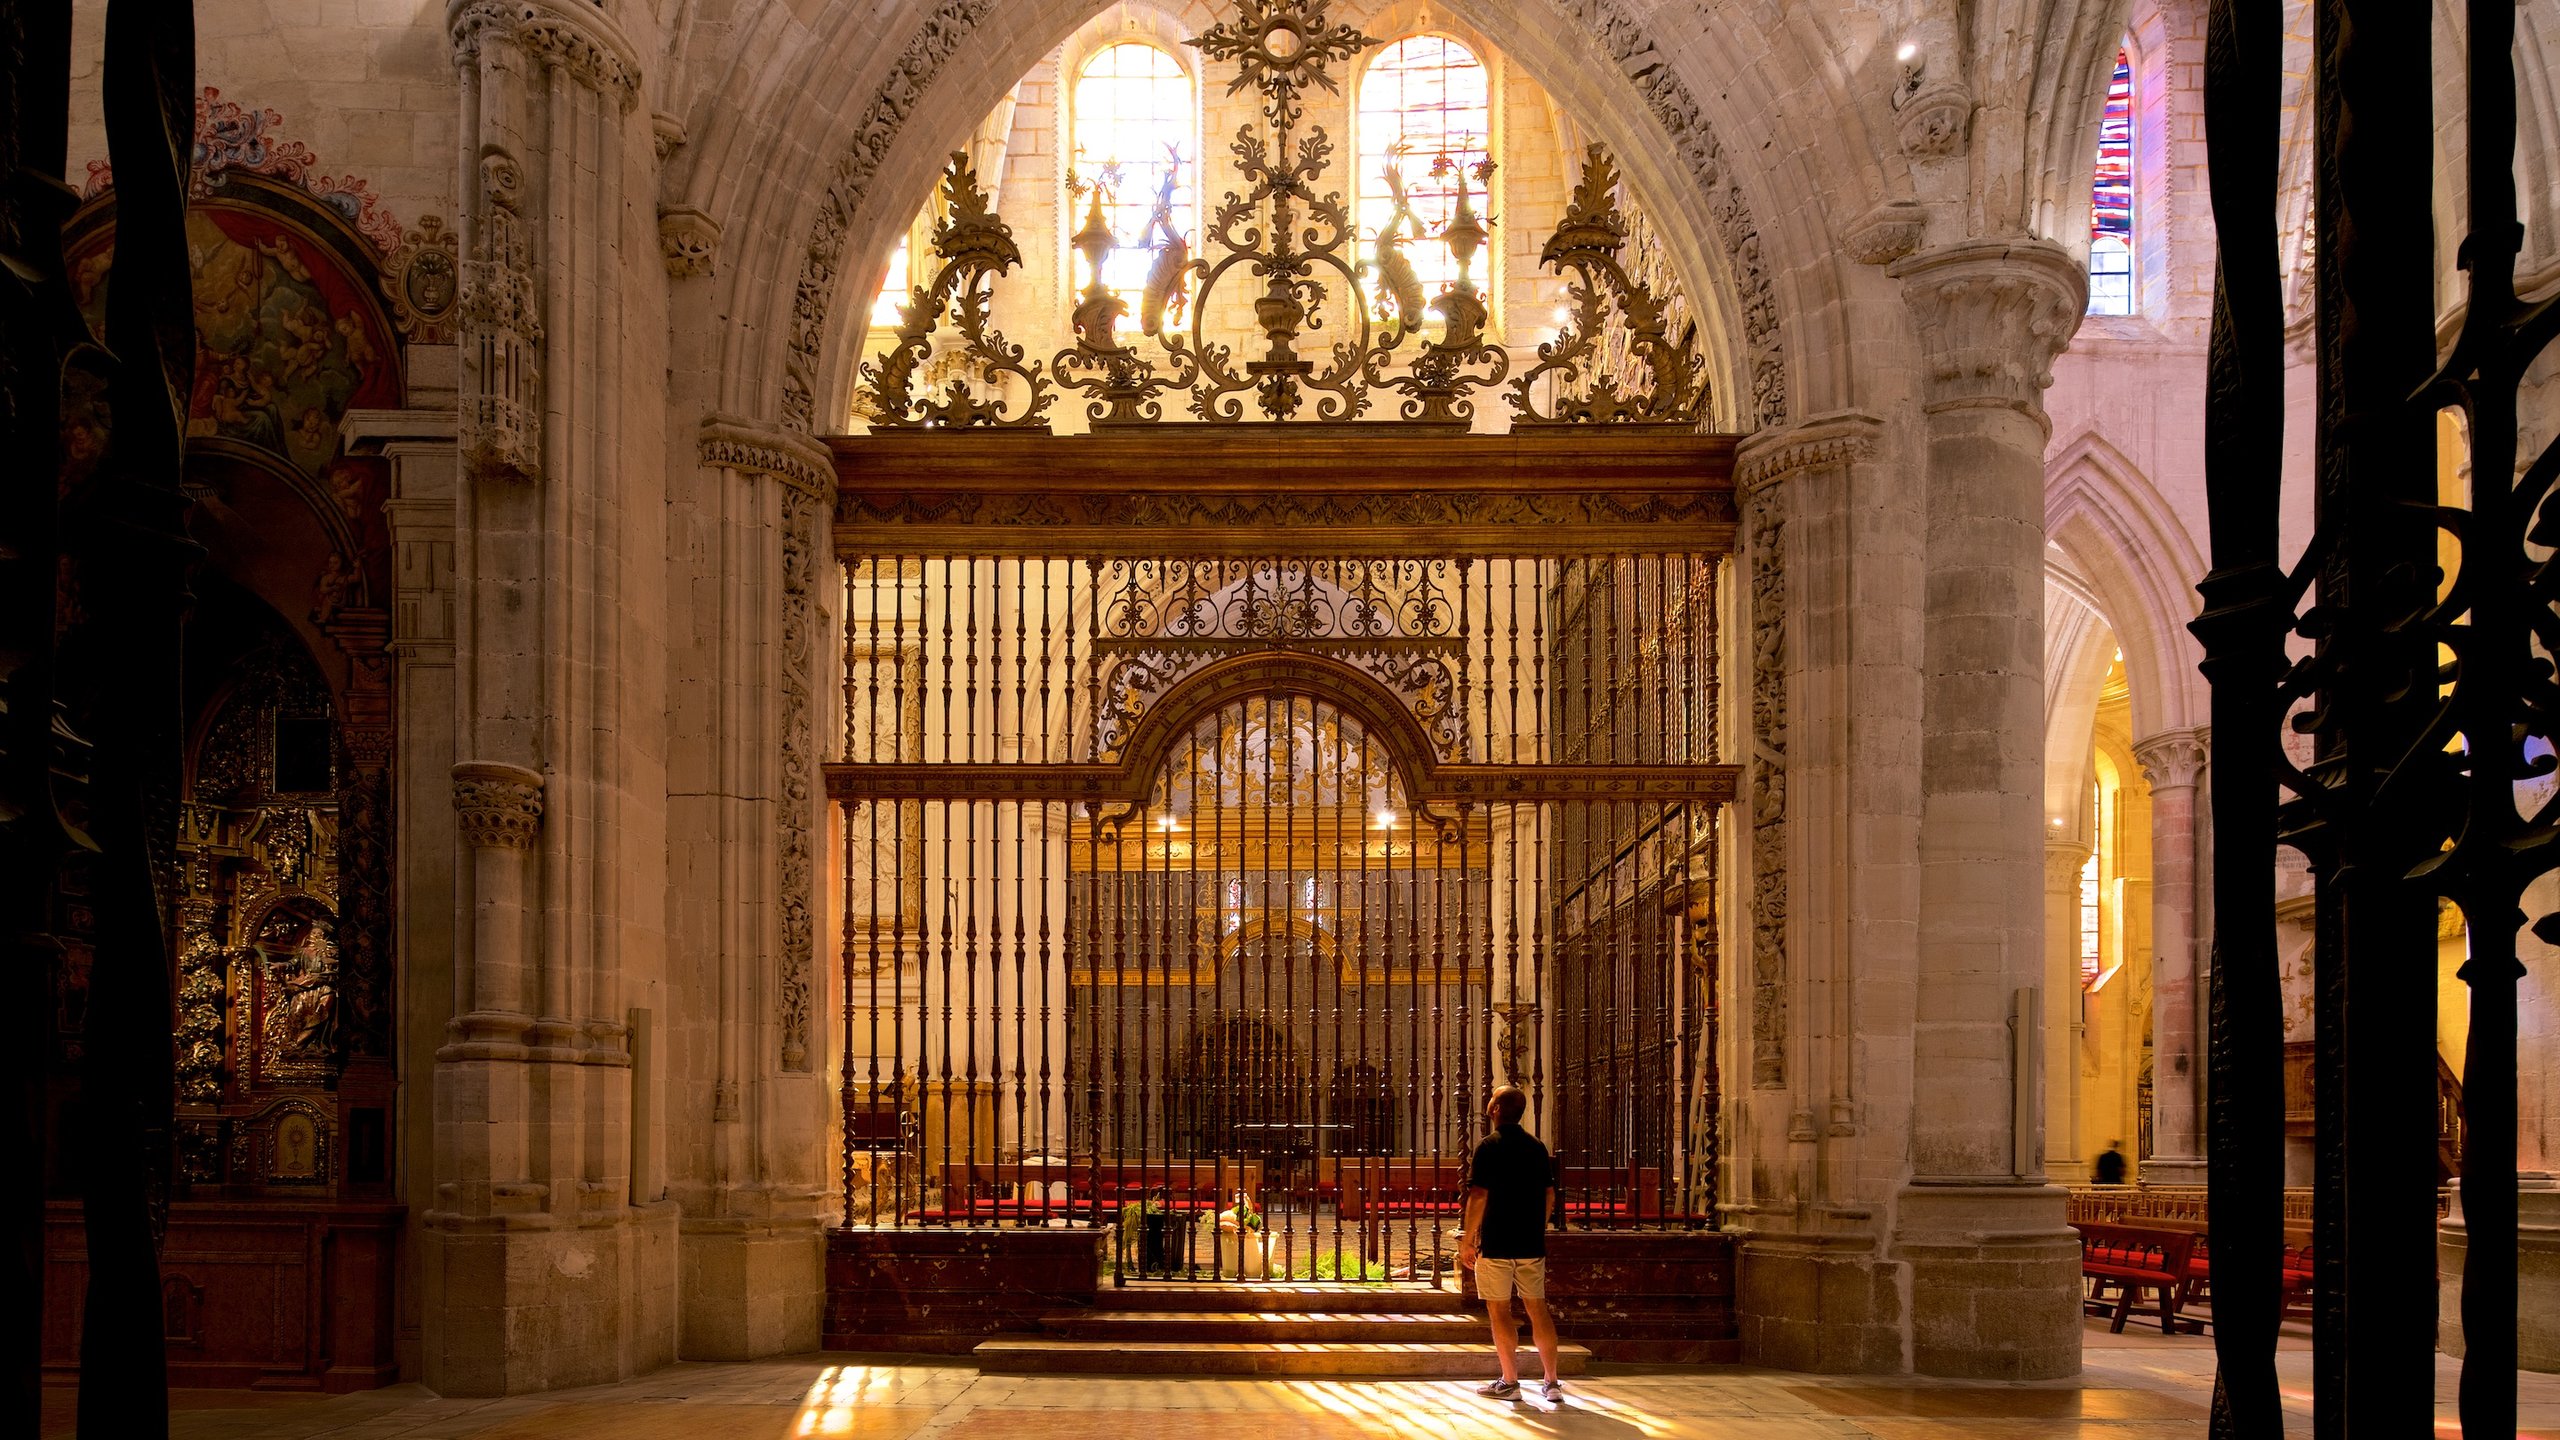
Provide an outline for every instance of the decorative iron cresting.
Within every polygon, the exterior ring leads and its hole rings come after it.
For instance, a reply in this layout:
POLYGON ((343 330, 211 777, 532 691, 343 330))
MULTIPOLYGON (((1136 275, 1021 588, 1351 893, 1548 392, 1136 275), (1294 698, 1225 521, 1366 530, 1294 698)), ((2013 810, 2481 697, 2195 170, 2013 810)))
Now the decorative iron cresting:
MULTIPOLYGON (((1395 204, 1361 260, 1359 231, 1339 190, 1318 191, 1335 149, 1325 127, 1305 124, 1307 91, 1339 92, 1328 67, 1379 42, 1328 17, 1326 0, 1238 0, 1235 16, 1187 42, 1236 69, 1228 91, 1259 90, 1261 124, 1241 126, 1229 147, 1241 189, 1229 189, 1204 224, 1199 257, 1173 223, 1169 178, 1140 240, 1162 239, 1141 299, 1138 337, 1122 337, 1128 306, 1101 278, 1120 241, 1104 218, 1113 172, 1075 183, 1088 208, 1072 243, 1092 276, 1070 317, 1075 340, 1043 367, 991 326, 992 282, 1022 260, 967 157, 955 152, 944 174, 932 280, 915 288, 893 347, 861 368, 855 408, 874 428, 1041 428, 1060 387, 1087 397, 1086 420, 1097 428, 1164 421, 1170 396, 1199 421, 1352 421, 1393 395, 1397 421, 1461 432, 1475 419, 1474 393, 1504 382, 1510 354, 1489 332, 1493 312, 1473 273, 1493 223, 1478 213, 1473 185, 1490 182, 1492 162, 1461 168, 1446 154, 1433 159, 1433 174, 1456 174, 1456 208, 1434 235, 1404 202, 1401 164, 1389 163, 1382 177, 1395 204), (1244 351, 1213 336, 1213 297, 1258 281, 1248 305, 1258 337, 1244 351), (1449 245, 1457 274, 1427 300, 1403 248, 1427 237, 1449 245), (1310 338, 1331 326, 1341 336, 1318 349, 1310 338), (929 364, 940 394, 920 394, 929 364), (957 345, 936 343, 947 321, 957 345)), ((1594 144, 1565 217, 1540 253, 1544 267, 1572 278, 1573 320, 1504 393, 1520 426, 1650 423, 1695 426, 1710 396, 1693 324, 1673 337, 1665 303, 1619 261, 1628 236, 1615 164, 1594 144), (1644 388, 1628 391, 1596 362, 1613 316, 1648 375, 1644 388)))

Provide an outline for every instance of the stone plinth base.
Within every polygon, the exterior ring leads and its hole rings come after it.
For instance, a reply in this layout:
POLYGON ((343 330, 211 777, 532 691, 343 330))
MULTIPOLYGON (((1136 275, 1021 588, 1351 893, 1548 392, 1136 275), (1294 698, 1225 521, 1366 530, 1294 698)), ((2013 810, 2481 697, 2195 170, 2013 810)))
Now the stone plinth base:
MULTIPOLYGON (((311 1200, 175 1201, 171 1206, 160 1265, 169 1384, 179 1387, 308 1390, 337 1393, 388 1385, 400 1379, 394 1356, 393 1294, 406 1208, 397 1205, 311 1200)), ((46 1208, 43 1365, 48 1380, 67 1383, 77 1376, 87 1265, 82 1209, 78 1201, 51 1201, 46 1208)))
POLYGON ((2067 1191, 2046 1185, 1911 1185, 1899 1192, 1893 1254, 1909 1266, 1911 1368, 1921 1374, 1974 1379, 2027 1380, 2073 1376, 2081 1369, 2080 1237, 2067 1225, 2067 1191))
POLYGON ((431 1213, 422 1226, 425 1383, 444 1394, 462 1396, 515 1394, 619 1381, 676 1359, 677 1206, 664 1203, 569 1222, 544 1213, 483 1218, 431 1213))
POLYGON ((1817 1373, 1902 1373, 1906 1371, 1902 1266, 1879 1260, 1875 1237, 1865 1234, 1768 1235, 1749 1236, 1739 1247, 1736 1299, 1737 1325, 1744 1360, 1755 1365, 1817 1373))
POLYGON ((1107 1229, 1077 1227, 1049 1229, 837 1228, 826 1233, 823 1344, 828 1349, 965 1354, 990 1336, 1037 1334, 1044 1315, 1094 1304, 1107 1229))
MULTIPOLYGON (((1550 1231, 1547 1240, 1547 1290, 1561 1337, 1588 1348, 1596 1359, 1633 1363, 1733 1363, 1741 1359, 1742 1345, 1734 1324, 1734 1239, 1718 1232, 1550 1231)), ((1464 1296, 1476 1299, 1473 1271, 1462 1271, 1464 1296)))
MULTIPOLYGON (((2517 1358, 2520 1368, 2546 1373, 2560 1372, 2560 1186, 2549 1176, 2527 1176, 2518 1193, 2518 1279, 2517 1358)), ((2460 1305, 2468 1236, 2458 1200, 2452 1214, 2439 1224, 2438 1241, 2440 1289, 2438 1314, 2439 1344, 2444 1353, 2458 1358, 2465 1354, 2460 1305)))
POLYGON ((739 1360, 807 1351, 819 1347, 824 1288, 825 1244, 820 1223, 814 1219, 797 1223, 687 1219, 682 1223, 680 1246, 680 1355, 687 1360, 739 1360))

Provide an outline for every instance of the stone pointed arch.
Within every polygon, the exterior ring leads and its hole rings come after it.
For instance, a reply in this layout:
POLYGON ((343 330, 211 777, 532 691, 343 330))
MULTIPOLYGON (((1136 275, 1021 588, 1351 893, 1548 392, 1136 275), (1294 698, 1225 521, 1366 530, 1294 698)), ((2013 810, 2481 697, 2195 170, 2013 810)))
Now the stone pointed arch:
POLYGON ((2080 577, 2123 648, 2132 697, 2134 731, 2138 737, 2205 724, 2204 692, 2198 670, 2202 652, 2187 627, 2198 609, 2194 586, 2204 575, 2204 562, 2194 539, 2177 512, 2125 454, 2093 429, 2056 450, 2047 462, 2047 534, 2080 577))

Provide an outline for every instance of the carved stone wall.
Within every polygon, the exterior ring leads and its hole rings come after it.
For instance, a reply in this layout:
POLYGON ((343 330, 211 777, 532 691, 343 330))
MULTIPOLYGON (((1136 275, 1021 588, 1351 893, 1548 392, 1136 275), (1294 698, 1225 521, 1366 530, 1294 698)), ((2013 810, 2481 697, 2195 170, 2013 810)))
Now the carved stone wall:
POLYGON ((995 0, 944 0, 915 32, 864 111, 850 148, 837 158, 827 191, 809 233, 795 290, 780 403, 781 419, 804 430, 816 428, 816 387, 839 281, 845 242, 852 220, 869 200, 873 181, 919 100, 953 56, 962 50, 979 24, 996 9, 995 0))
POLYGON ((815 912, 814 834, 818 753, 816 661, 824 575, 834 575, 823 528, 834 516, 833 460, 822 446, 804 435, 716 413, 705 418, 699 430, 698 455, 705 466, 767 477, 780 485, 779 596, 778 734, 771 741, 778 759, 777 863, 779 884, 775 971, 780 1067, 787 1073, 807 1073, 814 1064, 815 912))
POLYGON ((1785 1043, 1788 1005, 1787 743, 1789 590, 1785 548, 1791 498, 1783 486, 1764 483, 1745 500, 1745 546, 1748 560, 1751 645, 1749 742, 1751 893, 1751 1082, 1754 1088, 1777 1088, 1786 1085, 1785 1043))

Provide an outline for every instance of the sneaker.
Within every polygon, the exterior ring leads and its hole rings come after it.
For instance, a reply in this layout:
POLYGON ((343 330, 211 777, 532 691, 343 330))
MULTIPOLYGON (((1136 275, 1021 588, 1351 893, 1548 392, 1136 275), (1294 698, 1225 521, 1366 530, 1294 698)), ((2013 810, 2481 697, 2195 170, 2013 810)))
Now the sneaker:
POLYGON ((1546 1402, 1553 1404, 1560 1404, 1564 1396, 1564 1388, 1559 1380, 1548 1379, 1543 1382, 1541 1388, 1541 1398, 1546 1402))
POLYGON ((1476 1392, 1480 1395, 1488 1398, 1503 1399, 1516 1399, 1520 1393, 1520 1386, 1517 1381, 1497 1379, 1480 1386, 1476 1392))

